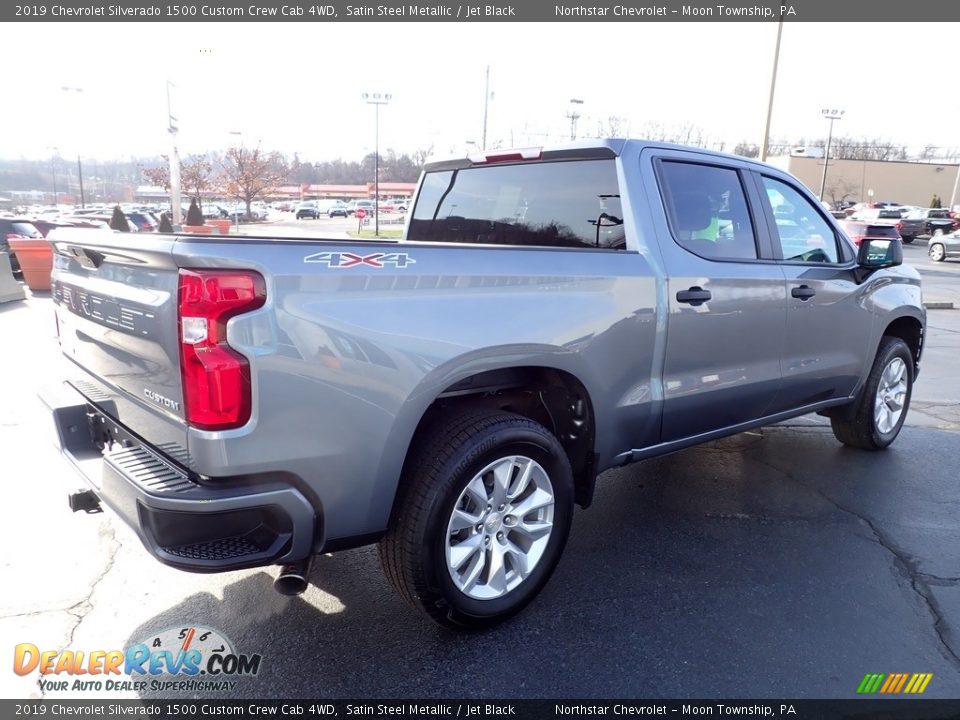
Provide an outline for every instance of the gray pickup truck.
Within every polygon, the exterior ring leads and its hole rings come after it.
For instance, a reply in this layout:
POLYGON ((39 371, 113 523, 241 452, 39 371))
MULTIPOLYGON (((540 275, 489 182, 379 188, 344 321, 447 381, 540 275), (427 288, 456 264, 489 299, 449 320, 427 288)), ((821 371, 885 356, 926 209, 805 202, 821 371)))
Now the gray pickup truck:
POLYGON ((131 525, 155 559, 197 573, 280 564, 277 589, 290 594, 304 590, 312 556, 378 542, 383 569, 403 597, 439 623, 459 627, 490 625, 518 611, 542 589, 562 555, 575 503, 587 507, 601 471, 804 414, 825 414, 840 442, 872 451, 888 446, 901 431, 919 366, 925 326, 919 275, 903 263, 899 241, 869 238, 855 248, 812 194, 790 175, 745 158, 634 140, 611 140, 452 159, 426 166, 399 242, 106 233, 66 229, 54 231, 53 295, 67 377, 46 395, 60 448, 88 483, 69 497, 73 508, 94 511, 104 503, 131 525))

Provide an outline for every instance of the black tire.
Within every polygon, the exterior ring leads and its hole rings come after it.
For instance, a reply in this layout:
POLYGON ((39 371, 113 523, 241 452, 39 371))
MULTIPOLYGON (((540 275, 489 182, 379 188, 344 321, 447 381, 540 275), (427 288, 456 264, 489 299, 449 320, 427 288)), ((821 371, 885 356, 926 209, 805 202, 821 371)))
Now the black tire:
POLYGON ((912 244, 915 238, 913 237, 902 237, 901 239, 903 244, 912 244))
POLYGON ((928 250, 928 255, 933 262, 943 262, 946 258, 945 246, 941 243, 932 243, 928 250))
POLYGON ((914 372, 913 357, 907 344, 901 338, 883 336, 874 363, 866 382, 854 403, 852 417, 846 419, 839 417, 831 417, 831 427, 836 438, 845 445, 867 450, 880 450, 886 448, 895 440, 901 429, 908 411, 913 388, 914 372), (899 358, 906 366, 905 374, 906 390, 901 413, 897 422, 888 432, 883 432, 878 428, 875 420, 874 405, 882 375, 890 363, 899 358))
POLYGON ((387 578, 407 602, 440 624, 451 628, 476 629, 492 626, 512 616, 532 601, 549 579, 559 560, 567 540, 573 509, 573 480, 569 461, 560 443, 545 427, 522 416, 497 410, 464 413, 435 424, 415 449, 407 463, 388 532, 379 545, 379 557, 387 578), (494 599, 478 600, 467 595, 454 583, 446 562, 447 525, 461 494, 473 478, 493 461, 519 453, 536 461, 547 473, 554 493, 553 526, 546 548, 532 571, 513 589, 494 599))

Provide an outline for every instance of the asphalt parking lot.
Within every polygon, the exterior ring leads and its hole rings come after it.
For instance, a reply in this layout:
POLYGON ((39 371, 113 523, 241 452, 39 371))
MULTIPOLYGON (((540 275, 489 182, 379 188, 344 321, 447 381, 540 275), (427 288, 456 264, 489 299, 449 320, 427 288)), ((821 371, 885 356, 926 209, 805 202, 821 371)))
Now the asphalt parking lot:
MULTIPOLYGON (((240 680, 230 693, 200 693, 198 697, 372 698, 395 697, 533 698, 540 697, 852 697, 865 672, 933 672, 927 697, 960 697, 960 492, 955 463, 960 454, 960 310, 930 310, 924 363, 906 428, 890 451, 872 454, 842 448, 820 417, 803 418, 602 475, 594 507, 575 514, 573 533, 558 571, 542 595, 519 617, 490 632, 460 635, 441 630, 405 606, 386 584, 371 548, 318 558, 308 592, 297 598, 282 597, 272 590, 272 570, 196 576, 169 569, 148 557, 132 532, 109 514, 70 514, 65 492, 80 485, 49 444, 47 419, 35 398, 40 386, 57 380, 57 345, 49 296, 0 305, 4 399, 0 409, 0 451, 4 457, 7 517, 0 527, 0 649, 27 641, 43 649, 118 650, 172 628, 209 626, 223 632, 240 652, 264 655, 259 676, 240 680)), ((927 298, 960 303, 960 263, 924 263, 925 243, 905 247, 905 257, 924 272, 927 298)), ((0 673, 0 695, 13 698, 41 697, 35 676, 17 677, 7 670, 0 673)), ((113 697, 151 697, 151 691, 119 691, 113 697)), ((79 697, 76 693, 47 692, 46 697, 79 697)))

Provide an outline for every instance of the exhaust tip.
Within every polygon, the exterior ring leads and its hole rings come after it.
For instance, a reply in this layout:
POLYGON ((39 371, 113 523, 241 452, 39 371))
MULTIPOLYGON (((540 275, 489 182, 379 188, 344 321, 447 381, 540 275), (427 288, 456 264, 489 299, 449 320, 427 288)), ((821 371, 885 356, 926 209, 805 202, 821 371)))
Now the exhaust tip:
POLYGON ((288 596, 294 596, 302 594, 307 588, 309 584, 308 578, 312 563, 312 559, 293 564, 282 566, 279 573, 274 581, 274 588, 278 593, 288 596))

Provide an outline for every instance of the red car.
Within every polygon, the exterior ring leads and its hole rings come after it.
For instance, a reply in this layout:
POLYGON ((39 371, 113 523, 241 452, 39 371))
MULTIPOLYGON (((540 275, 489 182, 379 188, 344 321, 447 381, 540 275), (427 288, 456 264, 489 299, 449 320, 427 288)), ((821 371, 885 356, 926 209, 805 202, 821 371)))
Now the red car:
POLYGON ((855 245, 859 246, 864 239, 893 239, 902 240, 901 236, 895 225, 883 225, 873 224, 863 221, 846 220, 839 223, 846 234, 852 240, 855 245))

